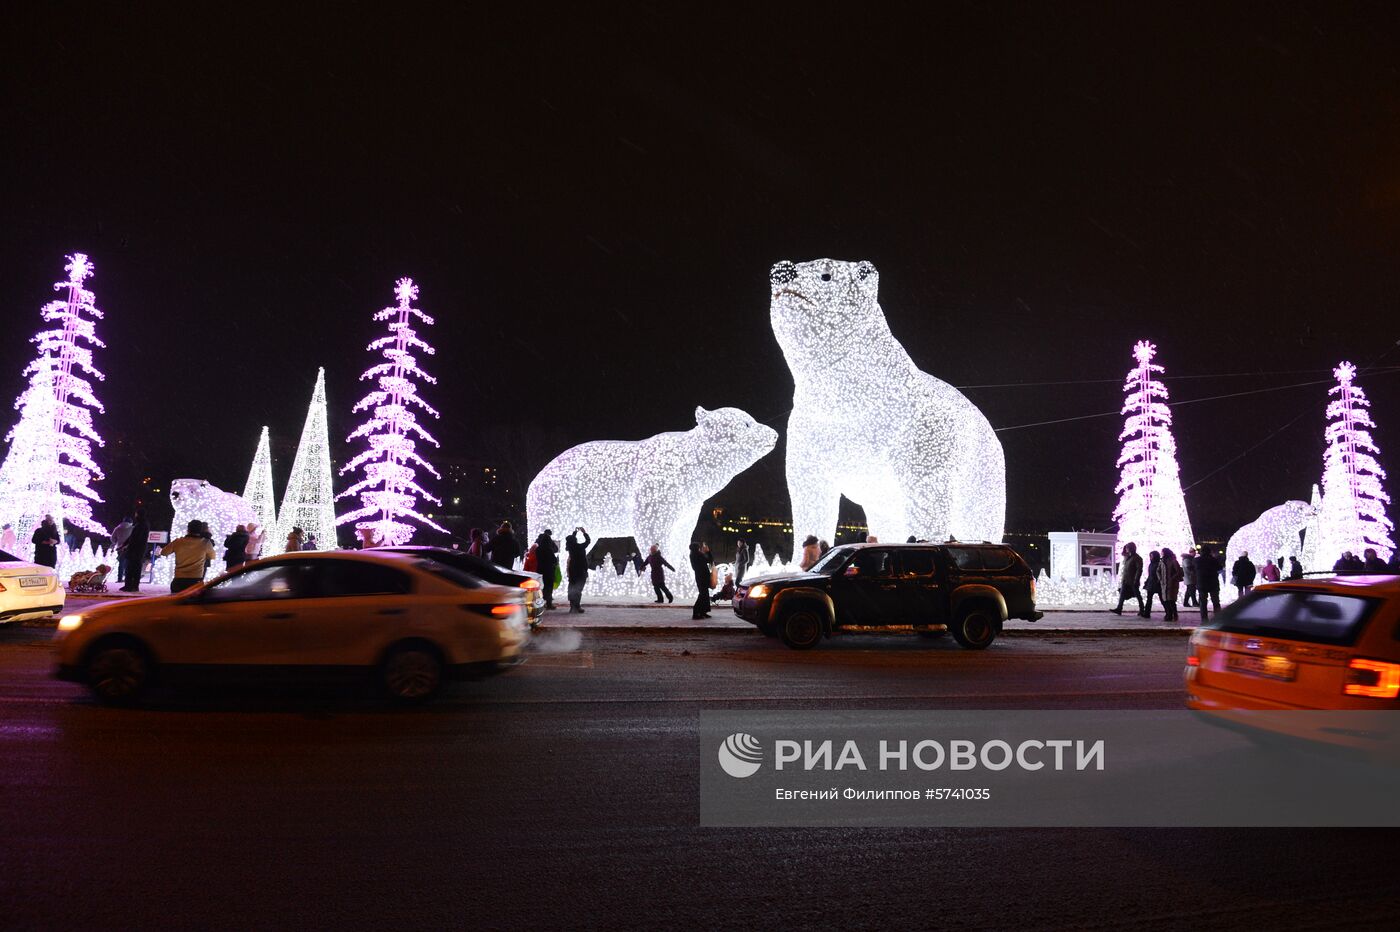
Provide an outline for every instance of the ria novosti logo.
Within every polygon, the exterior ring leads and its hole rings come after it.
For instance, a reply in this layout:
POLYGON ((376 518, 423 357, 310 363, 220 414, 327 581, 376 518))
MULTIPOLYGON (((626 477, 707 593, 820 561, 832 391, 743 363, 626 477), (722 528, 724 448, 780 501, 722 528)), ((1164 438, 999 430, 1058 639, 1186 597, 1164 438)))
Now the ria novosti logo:
POLYGON ((718 753, 719 763, 727 775, 737 778, 748 778, 760 769, 763 755, 761 742, 748 733, 733 733, 721 743, 718 753))

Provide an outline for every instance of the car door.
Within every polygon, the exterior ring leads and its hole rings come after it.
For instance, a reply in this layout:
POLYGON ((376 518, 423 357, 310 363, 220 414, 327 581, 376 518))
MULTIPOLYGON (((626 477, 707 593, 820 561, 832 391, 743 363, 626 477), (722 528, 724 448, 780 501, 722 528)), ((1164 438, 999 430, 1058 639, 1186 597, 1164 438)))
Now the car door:
POLYGON ((836 607, 838 623, 852 625, 886 625, 903 623, 899 595, 899 584, 892 552, 882 548, 862 548, 856 552, 842 573, 833 579, 833 600, 836 607))
POLYGON ((302 655, 304 663, 321 667, 365 666, 377 662, 384 646, 402 635, 416 617, 410 574, 398 568, 367 560, 318 559, 311 572, 311 597, 305 610, 306 639, 302 655))
POLYGON ((947 594, 939 564, 937 552, 930 548, 905 548, 900 550, 900 597, 909 623, 917 625, 945 624, 947 594))
POLYGON ((180 610, 171 614, 174 630, 169 633, 179 644, 165 659, 178 664, 237 667, 298 665, 307 640, 303 624, 312 607, 310 577, 312 560, 302 561, 281 561, 251 566, 201 589, 180 604, 180 610))

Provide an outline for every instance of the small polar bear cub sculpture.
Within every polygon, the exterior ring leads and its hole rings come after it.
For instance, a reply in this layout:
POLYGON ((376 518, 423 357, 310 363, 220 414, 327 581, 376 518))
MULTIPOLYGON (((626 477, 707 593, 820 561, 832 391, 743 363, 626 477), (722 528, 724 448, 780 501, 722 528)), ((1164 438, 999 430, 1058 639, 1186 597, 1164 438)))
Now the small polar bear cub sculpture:
POLYGON ((639 441, 594 441, 570 448, 555 458, 532 480, 527 493, 528 543, 546 529, 552 529, 562 551, 562 541, 576 526, 583 526, 592 538, 632 536, 642 554, 654 543, 659 544, 666 559, 684 573, 688 545, 703 503, 776 446, 777 433, 738 408, 722 408, 711 411, 696 407, 696 427, 685 432, 667 432, 639 441))
POLYGON ((910 535, 937 542, 947 539, 1001 541, 1005 515, 1005 464, 1002 446, 985 416, 955 388, 919 370, 890 330, 878 301, 878 272, 872 263, 823 259, 803 263, 779 262, 770 270, 772 328, 795 381, 794 404, 788 427, 786 472, 793 512, 794 560, 807 534, 833 541, 841 495, 864 507, 870 532, 884 542, 903 542, 910 535))
MULTIPOLYGON (((1291 500, 1265 511, 1256 519, 1237 530, 1228 540, 1226 550, 1226 567, 1229 568, 1242 553, 1248 553, 1252 562, 1261 567, 1263 561, 1274 561, 1281 557, 1300 556, 1302 549, 1300 534, 1314 517, 1316 508, 1300 500, 1291 500)), ((1284 574, 1289 568, 1285 565, 1284 574)))
MULTIPOLYGON (((222 557, 222 541, 239 525, 246 526, 257 521, 255 510, 242 496, 222 490, 204 479, 173 479, 170 488, 170 499, 174 510, 170 536, 172 540, 184 535, 189 521, 197 519, 204 521, 209 525, 215 547, 222 557)), ((210 572, 210 579, 218 573, 210 572)))

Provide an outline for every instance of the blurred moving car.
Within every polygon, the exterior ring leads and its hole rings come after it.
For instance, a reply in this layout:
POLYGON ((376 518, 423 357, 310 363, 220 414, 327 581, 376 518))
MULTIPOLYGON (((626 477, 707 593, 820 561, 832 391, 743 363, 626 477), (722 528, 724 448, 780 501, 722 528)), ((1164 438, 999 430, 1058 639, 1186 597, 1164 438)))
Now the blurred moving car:
POLYGON ((52 568, 24 560, 5 551, 0 551, 0 623, 51 617, 63 609, 66 593, 60 582, 57 572, 52 568))
MULTIPOLYGON (((1304 580, 1261 586, 1196 629, 1191 638, 1185 670, 1187 704, 1191 709, 1222 714, 1208 718, 1228 727, 1330 744, 1355 748, 1369 748, 1394 739, 1400 729, 1388 728, 1389 738, 1373 728, 1355 729, 1321 715, 1260 715, 1255 712, 1340 711, 1400 711, 1400 576, 1350 576, 1330 579, 1304 580)), ((1387 722, 1396 716, 1368 717, 1373 722, 1387 722)))
POLYGON ((444 563, 485 582, 505 586, 516 586, 525 591, 528 620, 531 627, 537 626, 542 619, 545 603, 542 577, 538 573, 507 569, 482 558, 454 549, 430 546, 402 546, 387 548, 374 548, 379 551, 407 554, 444 563))
POLYGON ((518 662, 527 634, 523 589, 486 583, 441 563, 409 555, 374 551, 294 552, 252 563, 190 590, 169 596, 118 601, 60 619, 56 676, 87 685, 101 702, 134 702, 153 682, 176 683, 188 678, 245 678, 273 675, 282 680, 345 674, 377 680, 391 697, 411 702, 432 698, 445 678, 486 675, 518 662))
POLYGON ((736 589, 733 611, 768 636, 779 637, 792 649, 813 648, 823 637, 842 632, 909 629, 932 637, 947 631, 966 649, 983 649, 991 645, 1009 617, 1037 621, 1044 615, 1035 609, 1035 580, 1024 560, 1007 546, 983 543, 915 544, 854 544, 832 548, 807 572, 759 578, 736 589))

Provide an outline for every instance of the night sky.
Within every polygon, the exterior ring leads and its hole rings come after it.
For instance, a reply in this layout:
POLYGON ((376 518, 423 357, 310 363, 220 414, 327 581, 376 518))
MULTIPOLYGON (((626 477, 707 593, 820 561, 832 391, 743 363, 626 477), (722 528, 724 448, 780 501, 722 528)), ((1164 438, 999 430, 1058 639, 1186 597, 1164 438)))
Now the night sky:
MULTIPOLYGON (((466 4, 415 21, 387 18, 374 3, 197 19, 124 7, 81 16, 28 3, 7 16, 0 123, 0 301, 10 337, 0 349, 0 399, 17 394, 39 310, 69 251, 87 251, 96 263, 105 381, 109 519, 145 474, 198 476, 240 490, 261 424, 274 431, 280 495, 318 364, 327 366, 335 454, 342 459, 378 310, 403 274, 419 281, 439 383, 423 393, 445 415, 435 429, 447 455, 493 462, 504 437, 530 433, 513 457, 550 457, 558 445, 688 428, 695 406, 735 405, 783 431, 793 386, 769 327, 767 270, 777 259, 870 259, 881 269, 881 301, 894 333, 926 372, 967 389, 997 429, 1117 410, 1134 340, 1155 340, 1176 401, 1324 380, 1340 359, 1381 366, 1361 381, 1373 399, 1384 464, 1400 457, 1400 243, 1400 10, 1392 5, 1221 5, 937 4, 919 20, 881 20, 861 4, 808 3, 785 12, 663 4, 563 18, 521 5, 466 4)), ((1199 536, 1225 533, 1285 498, 1304 498, 1320 473, 1326 384, 1186 405, 1175 411, 1182 476, 1199 536)), ((1009 530, 1108 526, 1121 418, 1106 417, 1005 431, 1009 530)), ((720 498, 787 516, 780 447, 720 498)))

